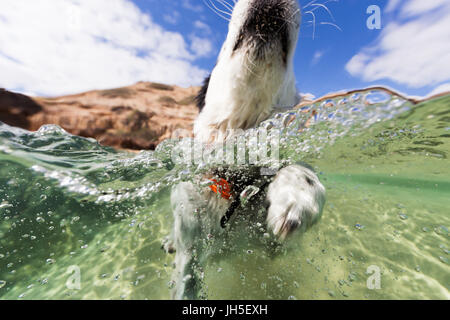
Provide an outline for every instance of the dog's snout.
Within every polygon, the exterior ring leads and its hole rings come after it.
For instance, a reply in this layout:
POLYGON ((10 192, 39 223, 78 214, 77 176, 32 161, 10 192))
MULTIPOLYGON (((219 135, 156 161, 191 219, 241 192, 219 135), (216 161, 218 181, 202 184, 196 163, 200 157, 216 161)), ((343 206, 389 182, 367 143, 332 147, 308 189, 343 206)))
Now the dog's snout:
POLYGON ((264 52, 262 49, 267 46, 272 45, 276 42, 282 50, 283 55, 287 55, 290 45, 291 38, 290 33, 296 23, 296 12, 293 3, 297 2, 290 0, 249 0, 249 5, 245 19, 234 47, 234 52, 245 45, 248 47, 256 49, 257 54, 257 58, 264 52))

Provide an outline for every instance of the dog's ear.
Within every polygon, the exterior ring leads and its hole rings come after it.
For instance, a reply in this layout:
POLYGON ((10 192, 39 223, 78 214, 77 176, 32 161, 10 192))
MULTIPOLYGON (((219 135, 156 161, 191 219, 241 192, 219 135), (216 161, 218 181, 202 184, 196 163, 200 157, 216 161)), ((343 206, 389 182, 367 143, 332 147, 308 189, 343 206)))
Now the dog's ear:
POLYGON ((209 85, 211 75, 210 75, 204 80, 203 85, 195 99, 196 104, 199 109, 200 113, 202 111, 205 106, 205 100, 207 92, 209 85))

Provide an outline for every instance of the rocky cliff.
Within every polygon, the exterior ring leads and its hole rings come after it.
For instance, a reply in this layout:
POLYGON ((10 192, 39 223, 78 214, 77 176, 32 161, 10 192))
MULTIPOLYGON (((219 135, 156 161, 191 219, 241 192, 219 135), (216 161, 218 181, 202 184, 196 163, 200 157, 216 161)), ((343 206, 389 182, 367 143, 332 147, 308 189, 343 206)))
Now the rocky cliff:
POLYGON ((198 114, 194 99, 199 89, 195 87, 188 88, 145 82, 141 82, 131 86, 107 90, 98 90, 74 95, 52 98, 34 98, 0 89, 0 121, 33 131, 45 124, 56 124, 73 134, 97 139, 101 144, 126 149, 153 149, 162 141, 170 137, 176 129, 185 135, 191 135, 193 123, 198 114))

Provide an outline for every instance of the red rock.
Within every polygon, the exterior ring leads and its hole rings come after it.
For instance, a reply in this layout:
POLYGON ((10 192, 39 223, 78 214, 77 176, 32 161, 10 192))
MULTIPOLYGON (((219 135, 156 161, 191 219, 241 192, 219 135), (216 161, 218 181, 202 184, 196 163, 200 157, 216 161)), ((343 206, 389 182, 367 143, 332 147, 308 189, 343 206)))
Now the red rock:
POLYGON ((60 126, 70 133, 76 135, 94 138, 104 145, 126 149, 153 149, 162 141, 170 137, 177 130, 177 136, 191 136, 194 121, 198 114, 198 110, 195 105, 194 98, 198 91, 198 87, 184 88, 154 83, 141 82, 131 86, 108 90, 98 90, 72 95, 53 98, 34 98, 0 89, 0 121, 32 131, 39 129, 43 124, 55 124, 60 126))

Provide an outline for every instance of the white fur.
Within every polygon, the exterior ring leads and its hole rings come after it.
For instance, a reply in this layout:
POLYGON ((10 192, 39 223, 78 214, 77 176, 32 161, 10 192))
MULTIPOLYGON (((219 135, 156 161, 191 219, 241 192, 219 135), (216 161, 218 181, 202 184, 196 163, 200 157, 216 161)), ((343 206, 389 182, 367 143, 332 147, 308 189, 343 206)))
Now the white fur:
MULTIPOLYGON (((298 102, 293 66, 294 45, 288 55, 287 68, 284 67, 279 53, 275 49, 267 55, 265 61, 253 62, 247 48, 231 55, 233 45, 244 22, 246 12, 251 4, 252 0, 241 0, 236 3, 229 28, 229 32, 220 54, 217 64, 212 73, 206 97, 204 109, 196 121, 194 130, 196 138, 204 142, 223 141, 236 129, 246 129, 256 126, 272 114, 275 107, 292 106, 298 102)), ((212 235, 217 239, 226 229, 221 229, 220 222, 231 202, 218 197, 207 188, 199 191, 193 183, 183 182, 173 188, 171 196, 172 209, 174 214, 174 227, 171 235, 163 245, 168 252, 176 250, 175 264, 176 268, 173 275, 175 285, 171 296, 176 299, 196 299, 198 292, 199 276, 195 271, 195 267, 206 255, 200 242, 212 235)), ((325 200, 325 189, 312 171, 302 166, 294 165, 280 170, 268 188, 267 198, 270 202, 266 221, 268 228, 276 236, 283 239, 296 229, 304 231, 319 219, 325 200)), ((297 1, 292 0, 293 11, 292 40, 296 45, 300 16, 297 1)))
POLYGON ((292 48, 287 57, 287 67, 284 67, 280 53, 274 50, 264 61, 254 61, 249 53, 250 48, 233 53, 233 46, 245 21, 246 13, 252 4, 250 0, 236 2, 229 28, 228 35, 219 55, 217 64, 212 73, 205 101, 205 107, 194 124, 194 133, 196 138, 204 142, 223 140, 228 136, 233 134, 234 129, 250 129, 269 117, 275 107, 293 106, 299 102, 296 86, 293 64, 294 53, 297 41, 300 21, 300 13, 297 1, 292 1, 293 20, 288 25, 292 32, 292 48))

